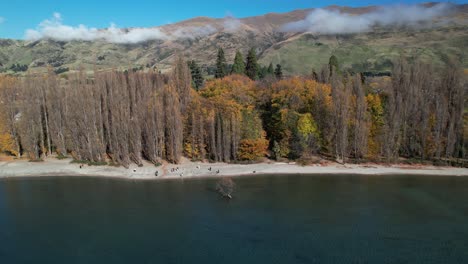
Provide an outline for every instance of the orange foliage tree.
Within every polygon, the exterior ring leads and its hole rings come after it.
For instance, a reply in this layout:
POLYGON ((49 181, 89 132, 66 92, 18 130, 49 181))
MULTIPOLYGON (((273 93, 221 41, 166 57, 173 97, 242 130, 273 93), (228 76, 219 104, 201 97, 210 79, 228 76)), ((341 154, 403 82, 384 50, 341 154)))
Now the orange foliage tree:
POLYGON ((17 84, 17 80, 15 78, 7 76, 0 76, 0 152, 6 152, 13 155, 18 156, 19 154, 19 143, 16 142, 15 138, 12 134, 15 130, 14 118, 15 113, 11 111, 14 104, 10 95, 15 94, 12 90, 15 86, 17 84), (13 117, 9 118, 11 113, 13 117))
POLYGON ((204 89, 200 90, 200 95, 206 99, 205 107, 212 111, 209 134, 209 141, 210 159, 228 161, 233 159, 252 160, 264 155, 268 146, 268 142, 265 138, 265 133, 262 127, 262 122, 256 109, 255 109, 257 98, 256 83, 245 76, 239 75, 232 75, 222 78, 208 81, 204 89))

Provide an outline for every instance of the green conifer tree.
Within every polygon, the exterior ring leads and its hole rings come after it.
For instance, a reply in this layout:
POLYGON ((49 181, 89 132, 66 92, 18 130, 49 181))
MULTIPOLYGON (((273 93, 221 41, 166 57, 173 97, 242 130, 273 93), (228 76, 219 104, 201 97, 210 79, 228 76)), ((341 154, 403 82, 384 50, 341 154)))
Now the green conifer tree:
POLYGON ((337 57, 334 55, 332 55, 329 60, 329 65, 330 73, 330 77, 333 73, 338 72, 339 72, 339 63, 337 57))
POLYGON ((268 74, 268 68, 265 66, 260 66, 259 69, 258 78, 261 79, 265 78, 268 74))
POLYGON ((283 75, 282 70, 282 68, 280 64, 277 64, 274 72, 275 75, 278 80, 282 79, 283 75))
POLYGON ((220 49, 219 47, 218 52, 216 64, 215 78, 222 78, 226 76, 227 75, 227 71, 226 62, 224 51, 221 47, 220 49))
POLYGON ((245 65, 242 54, 240 51, 237 51, 234 59, 234 63, 231 70, 231 74, 245 74, 245 65))
POLYGON ((273 75, 274 73, 273 65, 274 64, 270 63, 267 70, 267 74, 269 75, 273 75))
POLYGON ((198 91, 203 85, 204 81, 201 70, 198 64, 193 60, 188 63, 191 73, 192 81, 192 85, 194 89, 198 91))
POLYGON ((248 53, 246 67, 246 75, 253 80, 255 80, 258 78, 259 68, 257 61, 256 53, 254 48, 251 48, 248 53))

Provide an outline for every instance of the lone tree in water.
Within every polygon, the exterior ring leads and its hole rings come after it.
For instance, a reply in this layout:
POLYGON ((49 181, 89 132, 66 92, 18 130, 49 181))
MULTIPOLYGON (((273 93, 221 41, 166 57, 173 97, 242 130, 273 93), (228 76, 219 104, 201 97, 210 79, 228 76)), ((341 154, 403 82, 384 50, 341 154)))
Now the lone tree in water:
POLYGON ((242 54, 240 51, 237 51, 234 59, 234 63, 231 70, 231 74, 245 74, 245 65, 242 54))
POLYGON ((227 74, 227 68, 225 56, 224 51, 222 48, 219 48, 217 57, 216 66, 215 78, 222 78, 226 76, 227 74))
POLYGON ((246 74, 250 79, 255 80, 256 80, 258 76, 259 68, 257 61, 256 53, 254 48, 251 48, 248 53, 247 59, 246 70, 246 74))
POLYGON ((223 178, 217 182, 216 187, 216 191, 217 191, 222 195, 225 197, 232 198, 232 194, 234 190, 235 186, 235 185, 234 181, 230 178, 223 178))

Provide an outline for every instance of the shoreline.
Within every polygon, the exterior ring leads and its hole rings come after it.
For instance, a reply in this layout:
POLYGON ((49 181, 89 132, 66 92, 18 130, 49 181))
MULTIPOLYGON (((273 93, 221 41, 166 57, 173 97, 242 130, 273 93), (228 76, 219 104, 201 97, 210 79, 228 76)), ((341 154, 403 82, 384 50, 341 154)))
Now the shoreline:
POLYGON ((278 162, 250 164, 246 165, 221 163, 210 163, 183 161, 179 164, 171 164, 165 163, 161 166, 157 167, 146 161, 142 167, 133 164, 127 169, 123 167, 101 166, 93 166, 83 165, 81 169, 79 164, 70 163, 71 159, 58 160, 54 158, 50 158, 43 162, 30 162, 25 160, 5 161, 0 161, 0 179, 15 178, 42 177, 79 176, 83 176, 137 180, 163 180, 230 177, 256 175, 319 175, 336 174, 359 175, 405 175, 438 176, 468 176, 468 168, 409 165, 395 164, 386 166, 369 163, 365 164, 346 164, 330 163, 326 165, 314 165, 302 166, 291 163, 284 163, 278 162), (158 170, 158 176, 154 175, 158 170))

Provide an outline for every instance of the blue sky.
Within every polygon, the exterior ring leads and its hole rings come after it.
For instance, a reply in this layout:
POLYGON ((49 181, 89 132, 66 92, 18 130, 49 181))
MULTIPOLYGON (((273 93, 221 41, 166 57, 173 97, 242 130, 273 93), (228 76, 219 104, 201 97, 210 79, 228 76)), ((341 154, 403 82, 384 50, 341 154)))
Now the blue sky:
MULTIPOLYGON (((155 26, 178 21, 198 16, 223 17, 229 14, 239 18, 273 12, 285 12, 293 10, 314 7, 322 7, 334 4, 352 6, 363 6, 375 4, 395 4, 402 3, 406 4, 426 2, 428 1, 412 1, 366 0, 362 1, 352 0, 343 1, 299 0, 177 0, 167 0, 163 1, 153 0, 115 1, 91 0, 1 0, 0 9, 0 38, 11 38, 22 39, 27 29, 35 29, 40 22, 52 17, 54 12, 61 13, 64 24, 75 26, 82 24, 91 27, 102 28, 114 23, 119 27, 144 27, 155 26)), ((456 3, 467 3, 468 1, 450 1, 456 3)))

